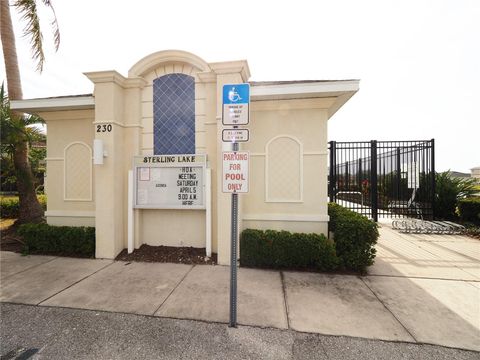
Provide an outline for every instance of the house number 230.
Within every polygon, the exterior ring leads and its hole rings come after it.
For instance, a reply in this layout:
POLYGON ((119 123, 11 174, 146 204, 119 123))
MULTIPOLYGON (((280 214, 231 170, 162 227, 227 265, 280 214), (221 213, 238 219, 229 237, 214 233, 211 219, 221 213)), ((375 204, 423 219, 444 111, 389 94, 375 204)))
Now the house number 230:
POLYGON ((111 132, 112 130, 112 125, 110 124, 101 124, 96 126, 96 132, 98 133, 111 132))

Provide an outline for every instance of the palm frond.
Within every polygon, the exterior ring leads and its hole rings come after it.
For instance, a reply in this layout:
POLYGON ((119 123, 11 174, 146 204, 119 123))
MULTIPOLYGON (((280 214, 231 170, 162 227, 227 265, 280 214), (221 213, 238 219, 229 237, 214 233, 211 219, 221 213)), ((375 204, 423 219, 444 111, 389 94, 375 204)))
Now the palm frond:
POLYGON ((43 132, 38 128, 36 127, 32 126, 25 128, 25 130, 26 138, 29 144, 30 145, 35 142, 39 142, 45 139, 43 132))
POLYGON ((37 115, 26 115, 20 116, 16 115, 11 112, 9 99, 5 92, 3 83, 0 90, 1 109, 0 107, 0 140, 2 145, 2 149, 7 149, 14 150, 17 144, 26 141, 30 143, 44 139, 44 135, 42 131, 34 125, 40 124, 44 124, 45 122, 42 118, 37 115), (10 149, 9 145, 11 145, 11 149, 10 149))
POLYGON ((23 117, 23 122, 25 126, 28 126, 40 124, 45 124, 45 120, 39 116, 34 114, 30 114, 32 115, 27 115, 23 117))
POLYGON ((35 0, 18 0, 13 3, 21 16, 22 20, 26 21, 26 25, 23 33, 24 37, 29 37, 32 50, 32 55, 33 59, 37 61, 37 71, 42 72, 45 59, 43 48, 43 36, 40 27, 40 23, 37 11, 37 6, 35 0))
MULTIPOLYGON (((16 0, 13 5, 17 8, 22 19, 27 22, 23 33, 24 37, 29 38, 32 50, 32 56, 35 61, 37 61, 37 71, 42 72, 45 60, 45 56, 43 50, 43 35, 41 31, 40 22, 36 0, 16 0)), ((54 41, 55 51, 58 51, 60 43, 60 33, 55 10, 50 0, 42 0, 42 3, 52 11, 53 17, 51 23, 54 41)))
POLYGON ((51 24, 53 32, 55 49, 57 52, 60 44, 60 33, 57 19, 55 10, 50 0, 42 0, 45 6, 49 8, 52 11, 53 17, 51 24))

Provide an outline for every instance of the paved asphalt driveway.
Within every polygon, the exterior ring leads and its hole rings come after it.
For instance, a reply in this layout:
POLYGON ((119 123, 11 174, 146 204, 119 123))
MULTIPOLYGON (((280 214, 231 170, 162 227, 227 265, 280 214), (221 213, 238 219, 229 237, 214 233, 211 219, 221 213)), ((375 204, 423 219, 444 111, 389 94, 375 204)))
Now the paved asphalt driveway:
POLYGON ((1 309, 2 325, 0 331, 2 360, 19 359, 93 359, 97 360, 110 359, 166 359, 203 359, 207 360, 222 359, 236 360, 240 359, 285 360, 283 359, 354 360, 373 359, 382 360, 416 360, 421 359, 478 360, 479 354, 475 352, 430 345, 373 340, 340 336, 329 336, 277 329, 243 326, 233 329, 224 324, 186 320, 170 319, 139 315, 14 304, 2 304, 1 309))
MULTIPOLYGON (((411 343, 426 343, 480 351, 480 241, 462 236, 399 234, 383 223, 376 262, 365 277, 327 274, 270 271, 240 268, 239 273, 239 297, 238 324, 258 327, 267 327, 292 331, 411 343)), ((1 284, 0 301, 8 303, 39 305, 42 312, 57 307, 146 315, 153 321, 155 317, 228 323, 229 267, 116 262, 109 260, 92 260, 36 256, 23 257, 15 253, 1 252, 1 284)))

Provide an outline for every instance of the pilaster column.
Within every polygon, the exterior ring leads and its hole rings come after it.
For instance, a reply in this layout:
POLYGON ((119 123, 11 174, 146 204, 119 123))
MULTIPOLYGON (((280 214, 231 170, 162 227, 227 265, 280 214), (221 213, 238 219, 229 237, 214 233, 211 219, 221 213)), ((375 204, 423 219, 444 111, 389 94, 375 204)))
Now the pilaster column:
POLYGON ((124 114, 124 103, 125 99, 124 86, 126 79, 116 71, 103 71, 85 74, 95 85, 94 91, 95 103, 95 119, 94 123, 95 139, 102 140, 106 154, 103 165, 95 165, 94 192, 95 196, 96 258, 106 258, 113 259, 123 249, 126 235, 124 228, 124 213, 126 209, 126 197, 124 192, 126 179, 124 172, 124 133, 125 129, 124 114))

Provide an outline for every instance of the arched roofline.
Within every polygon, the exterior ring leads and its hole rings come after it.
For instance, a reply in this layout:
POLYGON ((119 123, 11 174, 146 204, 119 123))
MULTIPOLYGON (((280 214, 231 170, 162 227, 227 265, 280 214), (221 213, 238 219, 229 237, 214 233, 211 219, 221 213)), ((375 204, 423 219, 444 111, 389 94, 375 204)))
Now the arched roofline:
POLYGON ((131 77, 140 77, 153 70, 162 64, 176 62, 189 64, 203 72, 207 72, 211 70, 207 62, 206 62, 201 58, 194 54, 180 50, 166 50, 153 53, 143 58, 130 68, 128 75, 131 77))

